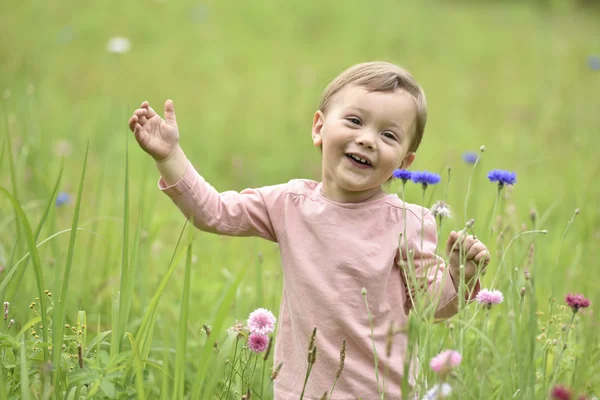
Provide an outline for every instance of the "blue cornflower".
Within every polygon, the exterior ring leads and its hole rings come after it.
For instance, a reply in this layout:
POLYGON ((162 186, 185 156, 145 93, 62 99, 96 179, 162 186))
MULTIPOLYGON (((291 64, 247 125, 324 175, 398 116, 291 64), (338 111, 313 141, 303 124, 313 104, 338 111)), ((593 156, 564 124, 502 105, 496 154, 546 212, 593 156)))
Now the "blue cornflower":
POLYGON ((411 174, 411 179, 413 182, 422 184, 425 189, 429 185, 437 184, 440 180, 440 175, 426 171, 416 171, 411 174))
POLYGON ((462 157, 465 162, 469 164, 475 164, 478 158, 478 154, 474 152, 465 152, 462 157))
POLYGON ((513 185, 516 181, 516 173, 503 170, 494 169, 488 173, 488 179, 492 182, 498 182, 498 185, 501 187, 505 185, 513 185))
POLYGON ((403 182, 404 183, 409 180, 411 179, 411 172, 407 170, 401 169, 397 169, 393 171, 393 178, 397 179, 401 179, 403 182))
POLYGON ((62 192, 60 193, 59 193, 56 199, 56 206, 61 206, 65 204, 70 202, 70 197, 68 193, 62 192))
POLYGON ((596 71, 600 70, 600 56, 590 56, 588 59, 588 65, 591 70, 596 70, 596 71))

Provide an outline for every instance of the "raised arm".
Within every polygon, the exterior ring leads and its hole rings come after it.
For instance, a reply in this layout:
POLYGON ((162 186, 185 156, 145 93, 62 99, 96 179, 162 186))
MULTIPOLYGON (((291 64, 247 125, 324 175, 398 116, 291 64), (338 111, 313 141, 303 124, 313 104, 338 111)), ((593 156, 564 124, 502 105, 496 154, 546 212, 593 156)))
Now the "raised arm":
POLYGON ((161 176, 159 186, 172 200, 186 217, 198 228, 204 231, 218 234, 234 236, 257 236, 276 242, 280 232, 284 231, 281 225, 286 184, 257 189, 249 189, 239 192, 230 191, 219 193, 194 169, 179 145, 179 135, 172 101, 166 100, 164 110, 164 120, 149 106, 148 102, 143 102, 130 119, 129 126, 141 148, 153 157, 161 176))

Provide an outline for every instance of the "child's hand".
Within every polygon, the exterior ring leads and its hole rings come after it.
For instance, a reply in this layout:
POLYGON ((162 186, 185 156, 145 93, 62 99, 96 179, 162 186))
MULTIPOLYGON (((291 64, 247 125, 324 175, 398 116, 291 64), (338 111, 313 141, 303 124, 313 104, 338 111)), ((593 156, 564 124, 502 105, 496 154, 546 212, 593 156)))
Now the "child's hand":
POLYGON ((164 107, 164 111, 165 119, 163 119, 150 107, 148 102, 144 101, 139 108, 133 114, 129 121, 129 126, 141 148, 153 157, 157 161, 164 161, 173 155, 179 147, 179 135, 175 115, 173 103, 171 100, 166 100, 164 107))
POLYGON ((446 250, 450 258, 450 273, 455 284, 458 284, 460 279, 460 271, 459 267, 461 262, 460 252, 462 249, 465 270, 464 275, 465 283, 468 283, 476 275, 478 267, 481 263, 481 272, 485 269, 489 263, 490 259, 490 255, 488 250, 485 245, 473 236, 468 234, 464 230, 459 232, 452 231, 447 241, 446 250))

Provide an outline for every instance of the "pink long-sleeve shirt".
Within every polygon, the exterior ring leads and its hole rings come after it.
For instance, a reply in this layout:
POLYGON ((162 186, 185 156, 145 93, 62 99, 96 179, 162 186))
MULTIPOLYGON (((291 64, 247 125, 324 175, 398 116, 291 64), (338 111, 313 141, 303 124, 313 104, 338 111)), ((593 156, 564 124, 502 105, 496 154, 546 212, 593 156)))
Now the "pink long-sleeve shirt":
POLYGON ((405 206, 407 247, 414 258, 415 273, 426 280, 429 294, 437 299, 436 318, 448 318, 457 312, 457 292, 442 259, 436 256, 436 222, 430 211, 418 206, 402 202, 395 194, 360 203, 339 203, 322 196, 322 183, 299 179, 283 184, 240 191, 218 192, 189 164, 183 178, 170 187, 160 178, 159 188, 167 194, 182 212, 200 230, 229 236, 256 236, 279 243, 283 272, 283 291, 280 305, 274 357, 275 365, 283 360, 283 366, 274 383, 275 399, 299 399, 308 363, 307 357, 309 340, 312 330, 316 327, 317 361, 313 367, 305 392, 304 399, 318 399, 331 388, 338 368, 342 339, 347 341, 344 370, 336 385, 332 399, 378 399, 379 395, 375 373, 371 331, 368 314, 360 289, 365 288, 372 319, 375 344, 379 358, 380 383, 387 370, 386 399, 399 399, 408 339, 403 332, 394 336, 390 360, 386 356, 386 338, 391 321, 398 326, 405 326, 412 303, 402 269, 406 267, 405 243, 399 240, 404 230, 405 206))

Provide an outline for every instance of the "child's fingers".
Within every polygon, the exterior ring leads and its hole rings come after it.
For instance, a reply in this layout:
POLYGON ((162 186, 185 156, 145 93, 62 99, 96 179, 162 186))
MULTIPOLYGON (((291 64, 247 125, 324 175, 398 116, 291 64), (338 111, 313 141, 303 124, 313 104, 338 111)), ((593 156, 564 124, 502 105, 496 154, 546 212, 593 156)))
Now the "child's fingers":
POLYGON ((476 241, 468 250, 466 254, 466 259, 471 260, 469 259, 474 259, 474 257, 482 251, 486 249, 485 244, 484 246, 482 242, 476 241))
POLYGON ((164 108, 164 112, 165 120, 170 124, 176 124, 176 119, 175 115, 174 106, 172 100, 168 99, 165 103, 164 108))
POLYGON ((446 253, 449 254, 452 252, 453 248, 453 247, 459 236, 459 234, 455 231, 451 231, 446 244, 446 253))
POLYGON ((484 267, 485 266, 490 262, 491 258, 490 254, 487 248, 483 249, 485 250, 482 250, 473 257, 474 262, 478 264, 482 262, 483 262, 484 267))
POLYGON ((128 124, 131 131, 134 132, 136 123, 138 122, 138 117, 134 114, 130 119, 128 124))
MULTIPOLYGON (((153 117, 158 114, 148 105, 150 104, 146 104, 146 107, 142 107, 146 110, 146 118, 149 119, 153 117)), ((145 103, 147 103, 146 101, 145 103)), ((144 104, 143 102, 142 104, 144 104)))

